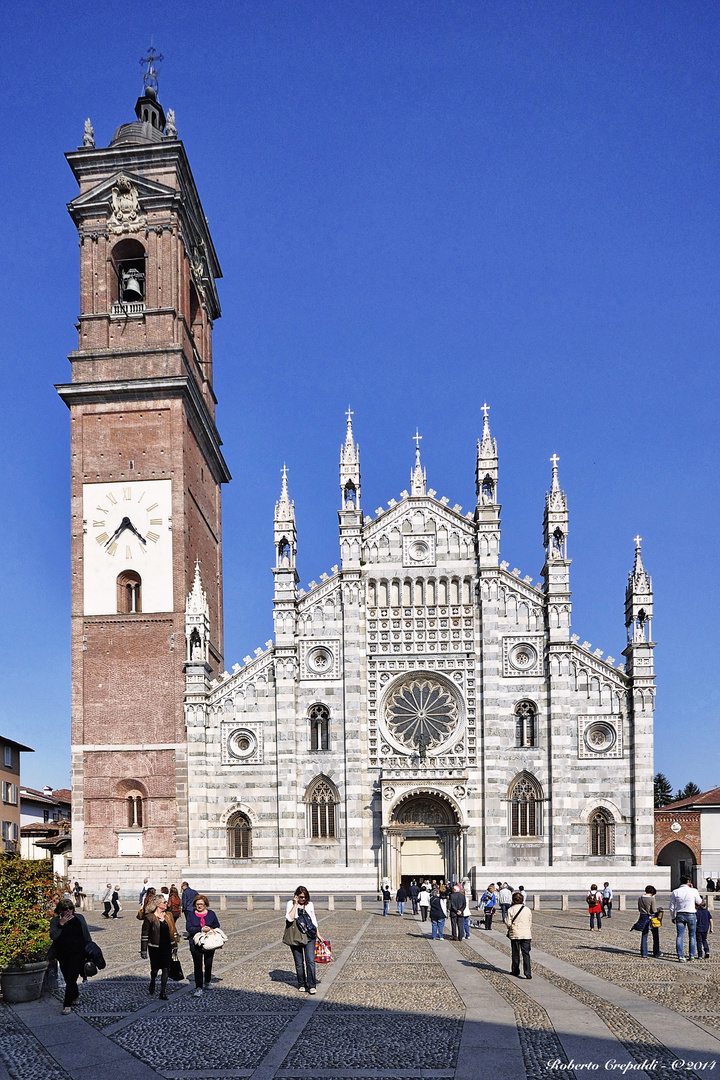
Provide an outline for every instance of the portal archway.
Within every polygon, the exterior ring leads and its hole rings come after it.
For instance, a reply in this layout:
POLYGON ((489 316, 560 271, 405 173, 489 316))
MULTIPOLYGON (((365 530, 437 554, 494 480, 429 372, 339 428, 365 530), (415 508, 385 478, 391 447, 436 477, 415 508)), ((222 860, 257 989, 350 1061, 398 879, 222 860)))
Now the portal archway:
POLYGON ((447 797, 435 792, 410 792, 392 807, 388 824, 383 831, 383 876, 390 879, 393 885, 408 884, 411 880, 436 879, 458 880, 462 877, 463 863, 462 841, 464 832, 457 809, 447 797))
POLYGON ((671 890, 679 886, 681 877, 690 877, 694 886, 696 883, 696 872, 697 866, 695 854, 688 845, 678 840, 673 840, 664 846, 658 854, 656 862, 658 866, 667 866, 671 868, 671 890))

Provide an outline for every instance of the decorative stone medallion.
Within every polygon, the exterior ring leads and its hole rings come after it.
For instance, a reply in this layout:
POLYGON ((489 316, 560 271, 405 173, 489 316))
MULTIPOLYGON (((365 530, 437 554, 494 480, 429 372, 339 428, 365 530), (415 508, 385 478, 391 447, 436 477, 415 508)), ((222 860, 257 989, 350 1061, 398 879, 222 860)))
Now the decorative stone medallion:
POLYGON ((222 763, 232 765, 248 765, 263 764, 263 730, 261 722, 249 722, 243 719, 239 721, 229 721, 221 723, 221 741, 222 763))
POLYGON ((406 567, 435 565, 436 560, 435 549, 435 534, 403 534, 403 566, 406 567))
POLYGON ((145 227, 147 220, 146 215, 142 213, 137 190, 132 182, 127 176, 120 174, 117 178, 111 192, 111 212, 108 218, 108 225, 109 231, 115 234, 120 234, 137 231, 145 227))
POLYGON ((414 752, 423 752, 437 747, 444 743, 457 731, 461 720, 459 699, 454 686, 434 676, 422 674, 411 674, 397 681, 390 688, 384 702, 384 719, 388 732, 399 744, 414 752))
POLYGON ((301 667, 300 678, 325 679, 334 679, 339 678, 340 672, 339 657, 340 649, 339 640, 323 639, 301 639, 299 646, 301 667))
POLYGON ((622 738, 622 725, 619 717, 613 716, 607 717, 587 716, 578 718, 578 756, 582 758, 619 758, 623 757, 622 738))
POLYGON ((503 677, 512 677, 541 676, 543 672, 543 658, 544 640, 541 634, 530 636, 509 636, 503 638, 503 677))

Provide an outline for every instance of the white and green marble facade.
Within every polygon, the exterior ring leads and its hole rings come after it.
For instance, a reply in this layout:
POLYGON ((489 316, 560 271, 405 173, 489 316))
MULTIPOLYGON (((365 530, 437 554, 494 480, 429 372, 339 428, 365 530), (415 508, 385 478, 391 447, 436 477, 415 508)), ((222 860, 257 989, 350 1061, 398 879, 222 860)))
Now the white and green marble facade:
POLYGON ((275 639, 218 680, 208 683, 202 566, 188 600, 188 644, 186 705, 190 858, 183 874, 213 890, 286 890, 302 880, 312 891, 374 891, 385 876, 395 885, 403 869, 402 845, 414 837, 438 846, 446 873, 479 881, 505 879, 537 889, 586 888, 591 881, 611 880, 618 889, 665 885, 666 871, 653 866, 653 740, 652 593, 638 544, 627 592, 625 665, 571 636, 567 507, 555 460, 545 514, 546 561, 541 585, 500 561, 500 507, 497 501, 497 452, 486 415, 477 459, 477 509, 466 515, 427 488, 418 450, 409 491, 371 518, 360 510, 360 469, 350 418, 341 454, 340 565, 305 592, 297 589, 295 520, 285 473, 275 515, 275 639), (443 698, 445 728, 426 747, 387 724, 386 706, 405 691, 443 698), (512 837, 509 791, 524 773, 538 792, 536 836, 512 837), (306 797, 319 776, 335 791, 336 838, 312 838, 306 797), (238 811, 252 827, 252 858, 229 857, 226 825, 238 811), (612 855, 591 855, 589 821, 598 807, 605 810, 613 842, 612 855), (534 746, 516 746, 516 706, 530 701, 536 710, 534 746), (311 750, 309 711, 321 703, 330 715, 328 749, 311 750))

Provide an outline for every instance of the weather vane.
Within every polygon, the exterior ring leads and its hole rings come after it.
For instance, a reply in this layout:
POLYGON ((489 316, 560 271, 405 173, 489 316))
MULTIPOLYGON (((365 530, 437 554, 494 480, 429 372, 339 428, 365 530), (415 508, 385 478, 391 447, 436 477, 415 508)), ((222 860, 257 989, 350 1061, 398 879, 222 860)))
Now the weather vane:
POLYGON ((158 67, 164 58, 162 54, 158 54, 152 44, 147 51, 147 56, 140 59, 141 66, 147 65, 147 70, 143 72, 143 82, 145 90, 149 87, 153 88, 157 95, 158 89, 158 67))

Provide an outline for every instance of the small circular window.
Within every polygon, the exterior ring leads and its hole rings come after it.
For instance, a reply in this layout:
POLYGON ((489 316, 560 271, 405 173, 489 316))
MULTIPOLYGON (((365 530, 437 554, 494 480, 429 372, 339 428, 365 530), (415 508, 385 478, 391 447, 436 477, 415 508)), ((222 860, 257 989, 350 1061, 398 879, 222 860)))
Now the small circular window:
POLYGON ((244 759, 253 755, 257 747, 257 741, 254 733, 245 729, 238 729, 233 731, 228 740, 228 750, 231 756, 238 759, 244 759))
POLYGON ((599 721, 592 723, 586 728, 584 736, 586 746, 592 751, 598 753, 603 753, 609 751, 615 744, 617 738, 617 734, 614 727, 608 723, 599 721))
POLYGON ((330 673, 333 668, 334 658, 332 652, 327 647, 316 647, 309 652, 306 659, 308 669, 319 675, 325 675, 330 673))
POLYGON ((430 550, 427 542, 422 540, 417 540, 410 545, 409 553, 412 559, 417 562, 421 562, 427 558, 430 550))
POLYGON ((519 670, 526 670, 531 668, 536 664, 538 655, 536 649, 531 645, 527 643, 521 643, 514 646, 510 653, 510 661, 513 667, 519 670))

